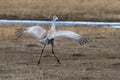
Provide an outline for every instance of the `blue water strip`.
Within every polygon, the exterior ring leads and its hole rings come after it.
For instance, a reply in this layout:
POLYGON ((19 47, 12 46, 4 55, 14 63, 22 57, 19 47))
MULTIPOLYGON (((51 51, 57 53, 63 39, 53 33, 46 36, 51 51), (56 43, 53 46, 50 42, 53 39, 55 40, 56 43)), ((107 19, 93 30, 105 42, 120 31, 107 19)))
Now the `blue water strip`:
MULTIPOLYGON (((120 22, 92 22, 78 21, 58 21, 57 20, 56 25, 65 26, 74 25, 72 26, 77 25, 91 26, 104 26, 111 27, 120 28, 120 22)), ((51 25, 52 23, 52 21, 42 21, 28 20, 0 20, 0 24, 29 24, 33 25, 44 24, 51 25)))

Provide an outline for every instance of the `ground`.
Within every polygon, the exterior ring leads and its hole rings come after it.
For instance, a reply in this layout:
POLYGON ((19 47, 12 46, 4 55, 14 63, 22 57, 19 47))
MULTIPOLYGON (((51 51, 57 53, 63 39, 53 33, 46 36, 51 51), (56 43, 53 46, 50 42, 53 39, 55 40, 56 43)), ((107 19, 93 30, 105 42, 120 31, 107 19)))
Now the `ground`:
MULTIPOLYGON (((15 29, 18 28, 24 28, 33 25, 11 24, 0 24, 0 80, 120 80, 120 49, 119 51, 120 45, 120 29, 111 28, 107 27, 99 26, 100 27, 82 26, 57 26, 57 30, 70 30, 75 32, 83 36, 84 37, 89 38, 89 44, 88 44, 81 46, 76 42, 72 40, 66 39, 56 39, 54 48, 56 56, 60 59, 61 63, 62 64, 58 64, 56 60, 52 54, 51 53, 51 45, 47 46, 43 55, 41 64, 38 67, 37 63, 39 59, 41 50, 43 46, 38 43, 34 38, 28 35, 26 35, 18 39, 15 38, 15 29)), ((0 19, 14 19, 14 20, 18 19, 31 20, 52 20, 52 15, 57 15, 59 19, 59 21, 67 21, 65 20, 74 21, 108 21, 119 22, 120 20, 120 0, 0 0, 0 19)), ((50 26, 46 25, 39 25, 46 29, 50 29, 50 26)))
MULTIPOLYGON (((7 35, 6 39, 4 36, 0 36, 2 37, 0 41, 0 80, 120 80, 120 49, 119 51, 120 43, 120 37, 119 32, 120 34, 120 29, 107 28, 101 27, 98 28, 94 27, 74 26, 74 28, 69 26, 70 27, 62 27, 58 28, 58 30, 62 29, 75 31, 85 37, 90 39, 90 40, 89 44, 88 44, 81 46, 76 42, 72 40, 66 39, 56 39, 54 48, 56 56, 60 59, 61 63, 62 64, 58 64, 56 60, 52 54, 51 53, 51 46, 49 45, 47 46, 43 55, 41 64, 38 67, 37 62, 39 58, 41 50, 43 46, 39 44, 36 40, 30 37, 26 38, 25 37, 25 36, 18 39, 17 40, 12 38, 7 35)), ((16 25, 12 25, 12 27, 16 28, 16 25)), ((5 26, 9 27, 8 26, 8 25, 3 25, 0 27, 5 26)), ((5 29, 0 29, 3 30, 5 29)))

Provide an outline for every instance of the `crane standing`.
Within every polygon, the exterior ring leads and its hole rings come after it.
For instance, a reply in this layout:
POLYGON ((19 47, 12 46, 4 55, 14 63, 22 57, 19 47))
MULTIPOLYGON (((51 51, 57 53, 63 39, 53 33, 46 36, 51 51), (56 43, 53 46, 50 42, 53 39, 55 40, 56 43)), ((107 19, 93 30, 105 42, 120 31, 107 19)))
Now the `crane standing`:
POLYGON ((50 29, 51 30, 46 31, 46 30, 39 26, 34 26, 21 29, 16 29, 16 33, 15 31, 16 35, 14 35, 18 38, 22 36, 24 34, 29 34, 36 38, 42 45, 44 45, 43 49, 42 49, 38 63, 38 66, 41 62, 42 55, 46 46, 46 45, 51 44, 52 48, 52 53, 56 59, 59 64, 60 64, 60 61, 57 57, 54 52, 54 47, 53 49, 54 43, 54 39, 58 37, 62 37, 69 38, 73 39, 80 43, 80 45, 82 45, 89 42, 88 41, 87 39, 82 37, 78 34, 74 32, 70 31, 64 31, 66 30, 60 31, 56 31, 56 28, 55 23, 57 19, 58 21, 58 17, 57 16, 53 16, 53 20, 52 25, 50 29))

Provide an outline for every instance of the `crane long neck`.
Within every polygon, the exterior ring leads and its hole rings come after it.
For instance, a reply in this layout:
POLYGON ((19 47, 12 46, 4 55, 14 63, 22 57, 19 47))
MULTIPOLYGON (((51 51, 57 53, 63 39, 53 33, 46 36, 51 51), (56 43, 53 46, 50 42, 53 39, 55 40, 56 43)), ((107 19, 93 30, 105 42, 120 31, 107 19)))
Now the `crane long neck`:
POLYGON ((52 25, 50 30, 56 30, 56 28, 55 24, 56 20, 53 20, 52 25))

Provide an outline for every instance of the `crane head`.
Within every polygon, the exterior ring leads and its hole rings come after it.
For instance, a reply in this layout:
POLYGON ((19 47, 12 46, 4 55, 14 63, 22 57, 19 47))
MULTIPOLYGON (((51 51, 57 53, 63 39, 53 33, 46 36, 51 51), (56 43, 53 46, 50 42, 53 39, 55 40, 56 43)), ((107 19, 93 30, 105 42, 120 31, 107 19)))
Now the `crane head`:
POLYGON ((53 20, 56 20, 54 21, 58 20, 58 17, 57 16, 53 16, 53 20))

